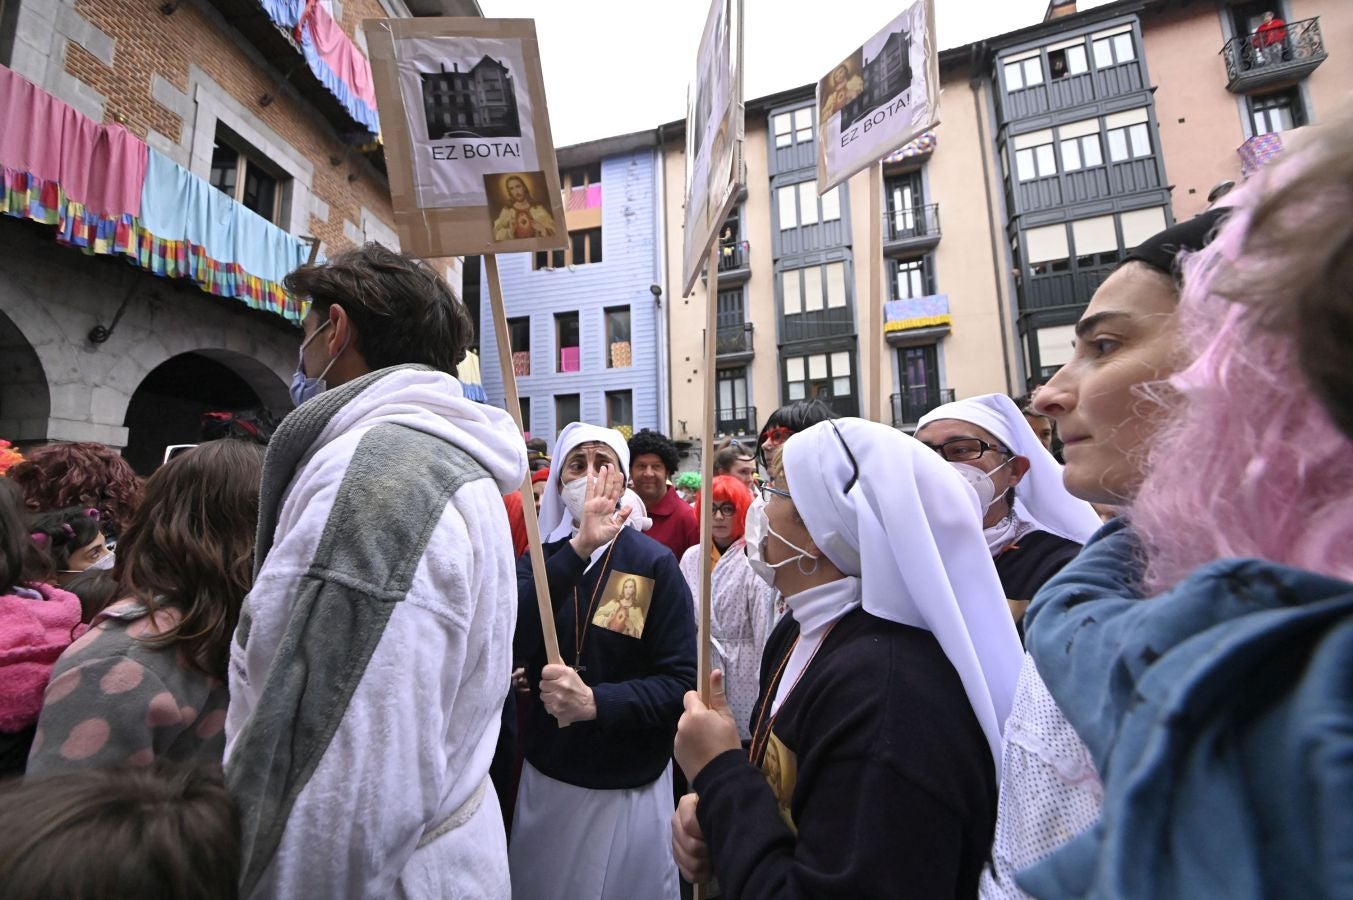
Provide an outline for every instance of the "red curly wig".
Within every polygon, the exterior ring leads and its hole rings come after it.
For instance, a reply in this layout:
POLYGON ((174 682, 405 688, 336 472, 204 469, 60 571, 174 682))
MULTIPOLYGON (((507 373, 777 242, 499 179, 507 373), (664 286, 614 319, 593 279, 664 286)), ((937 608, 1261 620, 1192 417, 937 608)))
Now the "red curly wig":
POLYGON ((143 483, 128 463, 113 449, 94 442, 73 442, 52 444, 30 452, 26 460, 12 467, 7 474, 23 491, 27 507, 34 513, 71 507, 97 508, 111 535, 119 534, 130 521, 141 500, 143 483))
MULTIPOLYGON (((746 515, 753 499, 750 489, 740 480, 732 476, 723 475, 714 477, 712 489, 715 504, 730 503, 736 508, 731 525, 730 541, 738 541, 744 535, 746 515)), ((697 496, 694 506, 695 513, 698 521, 700 514, 700 506, 703 492, 697 496)))

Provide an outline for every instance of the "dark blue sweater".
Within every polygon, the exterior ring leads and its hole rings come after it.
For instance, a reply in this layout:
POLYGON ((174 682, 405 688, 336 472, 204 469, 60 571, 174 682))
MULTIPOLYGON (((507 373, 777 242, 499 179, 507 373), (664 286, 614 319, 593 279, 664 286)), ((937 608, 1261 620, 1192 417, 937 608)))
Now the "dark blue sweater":
POLYGON ((513 658, 525 663, 532 692, 532 706, 525 734, 525 758, 539 771, 556 780, 591 789, 619 789, 646 786, 660 776, 671 758, 673 740, 686 691, 694 689, 696 669, 695 630, 691 594, 670 550, 631 528, 625 528, 590 571, 566 539, 545 545, 546 566, 561 654, 565 663, 581 666, 580 676, 594 691, 598 718, 560 728, 556 719, 545 711, 538 694, 539 675, 546 662, 529 554, 518 562, 519 611, 513 658), (592 622, 628 577, 633 575, 645 589, 651 581, 651 597, 641 588, 639 606, 644 609, 642 631, 638 638, 592 622))

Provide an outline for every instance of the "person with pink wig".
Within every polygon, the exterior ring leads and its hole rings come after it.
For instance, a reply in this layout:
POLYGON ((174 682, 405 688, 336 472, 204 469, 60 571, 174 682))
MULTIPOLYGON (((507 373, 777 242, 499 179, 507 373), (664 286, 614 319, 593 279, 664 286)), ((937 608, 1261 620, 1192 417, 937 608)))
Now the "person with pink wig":
MULTIPOLYGON (((1062 481, 1068 493, 1087 502, 1120 506, 1135 496, 1144 474, 1142 465, 1159 420, 1159 408, 1142 400, 1142 386, 1166 379, 1189 353, 1178 339, 1176 314, 1180 297, 1176 262, 1181 250, 1203 248, 1225 213, 1217 211, 1174 225, 1142 242, 1096 292, 1078 324, 1074 357, 1035 395, 1034 410, 1055 420, 1066 445, 1062 481)), ((1058 659, 1039 662, 1026 653, 1003 736, 1001 781, 991 863, 983 872, 979 891, 984 900, 1028 897, 1015 876, 1091 828, 1098 819, 1104 792, 1094 758, 1039 677, 1044 666, 1060 666, 1058 659)))
MULTIPOLYGON (((1347 896, 1353 866, 1353 633, 1353 447, 1330 416, 1347 414, 1348 399, 1313 390, 1303 369, 1303 338, 1286 311, 1312 292, 1346 315, 1353 292, 1349 271, 1353 232, 1353 168, 1346 151, 1353 129, 1346 121, 1319 144, 1280 162, 1240 194, 1237 210, 1210 245, 1186 260, 1175 328, 1178 346, 1192 358, 1164 382, 1137 393, 1158 415, 1137 464, 1142 475, 1124 518, 1107 525, 1072 563, 1039 592, 1027 617, 1027 646, 1049 692, 1088 749, 1103 782, 1100 818, 1093 827, 1018 876, 1019 886, 1035 896, 1182 897, 1347 896)), ((1038 404, 1053 411, 1068 440, 1067 481, 1090 474, 1072 459, 1109 461, 1115 436, 1083 427, 1070 393, 1053 391, 1038 404)), ((1335 339, 1346 360, 1350 336, 1346 331, 1335 339)))

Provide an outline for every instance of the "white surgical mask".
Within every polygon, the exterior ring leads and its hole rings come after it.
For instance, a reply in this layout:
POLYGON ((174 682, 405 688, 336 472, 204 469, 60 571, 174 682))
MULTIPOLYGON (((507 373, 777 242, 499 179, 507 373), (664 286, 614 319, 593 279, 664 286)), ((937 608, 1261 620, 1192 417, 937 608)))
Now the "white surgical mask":
POLYGON ((582 522, 588 484, 588 477, 584 475, 561 487, 561 497, 565 507, 573 519, 575 527, 582 522))
POLYGON ((978 495, 983 517, 999 498, 991 474, 999 470, 1011 461, 1013 457, 1000 464, 989 473, 975 466, 960 462, 949 463, 974 489, 978 495))
POLYGON ((748 561, 755 574, 771 587, 775 587, 776 570, 792 562, 798 564, 799 570, 803 575, 811 575, 816 571, 819 557, 793 544, 771 528, 763 503, 759 496, 748 510, 744 527, 744 536, 748 561), (764 558, 764 546, 769 537, 773 537, 797 552, 797 556, 792 556, 776 564, 767 563, 764 558), (803 559, 812 560, 811 568, 804 568, 803 559))
POLYGON ((88 568, 98 570, 110 570, 114 568, 116 559, 114 551, 109 551, 107 554, 91 564, 88 568))

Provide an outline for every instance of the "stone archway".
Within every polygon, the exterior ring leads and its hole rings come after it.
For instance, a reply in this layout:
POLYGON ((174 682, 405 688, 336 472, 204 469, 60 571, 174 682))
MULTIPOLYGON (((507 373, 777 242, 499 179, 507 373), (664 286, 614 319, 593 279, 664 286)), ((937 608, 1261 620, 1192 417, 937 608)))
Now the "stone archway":
POLYGON ((161 464, 166 446, 199 442, 202 415, 209 411, 243 411, 264 408, 279 413, 277 397, 287 397, 287 389, 275 373, 257 360, 221 349, 206 349, 174 355, 149 371, 129 397, 124 424, 128 436, 123 455, 138 473, 148 474, 161 464))
POLYGON ((15 443, 39 442, 46 439, 51 406, 47 377, 38 353, 16 323, 0 311, 0 437, 15 443))

